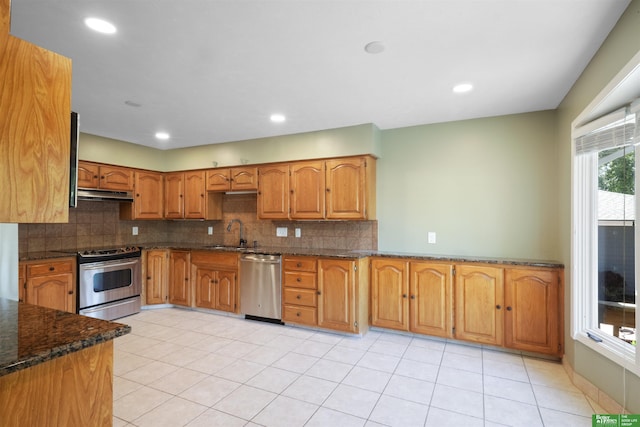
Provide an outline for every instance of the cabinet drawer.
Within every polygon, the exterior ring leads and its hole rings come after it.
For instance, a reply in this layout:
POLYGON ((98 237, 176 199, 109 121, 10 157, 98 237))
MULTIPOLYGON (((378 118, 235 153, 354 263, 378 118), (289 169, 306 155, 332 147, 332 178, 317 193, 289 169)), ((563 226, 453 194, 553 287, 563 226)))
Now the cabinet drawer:
POLYGON ((309 325, 317 325, 317 308, 296 306, 292 305, 284 305, 283 319, 285 322, 288 321, 296 323, 303 323, 309 325))
POLYGON ((316 307, 317 305, 317 295, 315 290, 304 289, 290 288, 284 288, 284 303, 287 304, 301 305, 305 306, 316 307))
POLYGON ((51 262, 47 263, 27 265, 27 277, 38 276, 51 274, 70 273, 73 271, 73 264, 70 262, 51 262))
POLYGON ((293 272, 285 271, 284 274, 283 286, 302 288, 312 289, 316 289, 316 279, 317 277, 316 273, 307 273, 293 272))
POLYGON ((317 260, 312 257, 285 257, 283 261, 284 270, 293 271, 298 271, 317 272, 317 260))
POLYGON ((230 267, 233 269, 237 269, 239 255, 236 253, 229 253, 209 251, 192 251, 191 256, 191 263, 194 264, 206 266, 215 266, 230 267))

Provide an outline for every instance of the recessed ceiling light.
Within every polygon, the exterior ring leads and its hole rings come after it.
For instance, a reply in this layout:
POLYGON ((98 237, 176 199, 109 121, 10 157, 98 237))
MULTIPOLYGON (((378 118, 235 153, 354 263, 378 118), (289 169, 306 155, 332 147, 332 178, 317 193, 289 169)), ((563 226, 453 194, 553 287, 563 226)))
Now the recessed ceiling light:
POLYGON ((155 137, 160 140, 167 140, 171 137, 170 136, 167 132, 164 132, 160 131, 155 134, 155 137))
POLYGON ((364 49, 367 53, 372 54, 377 54, 382 52, 386 49, 383 43, 379 41, 373 41, 365 45, 364 49))
POLYGON ((270 120, 275 123, 281 123, 285 121, 286 119, 286 117, 282 114, 273 114, 270 116, 270 120))
POLYGON ((470 83, 462 83, 455 85, 453 88, 453 92, 456 93, 465 93, 469 92, 473 89, 473 85, 470 83))
POLYGON ((116 27, 109 22, 98 18, 89 17, 84 21, 87 26, 95 31, 106 34, 112 34, 116 32, 116 27))

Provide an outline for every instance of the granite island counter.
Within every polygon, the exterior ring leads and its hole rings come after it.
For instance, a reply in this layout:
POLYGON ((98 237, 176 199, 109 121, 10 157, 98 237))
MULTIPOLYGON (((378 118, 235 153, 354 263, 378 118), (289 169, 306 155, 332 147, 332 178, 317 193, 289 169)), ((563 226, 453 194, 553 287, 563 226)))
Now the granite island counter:
POLYGON ((18 426, 77 425, 108 426, 112 424, 113 386, 113 339, 129 333, 132 328, 123 324, 101 320, 0 298, 0 406, 2 410, 0 426, 18 426))

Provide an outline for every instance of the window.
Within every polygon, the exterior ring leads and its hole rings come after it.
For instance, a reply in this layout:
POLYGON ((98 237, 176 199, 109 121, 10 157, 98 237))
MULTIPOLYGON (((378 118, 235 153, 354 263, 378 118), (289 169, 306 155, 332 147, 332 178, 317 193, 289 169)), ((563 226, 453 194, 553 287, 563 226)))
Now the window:
POLYGON ((640 262, 636 262, 636 254, 640 254, 640 231, 636 227, 636 214, 640 198, 636 198, 636 188, 640 188, 640 176, 635 175, 635 165, 640 162, 640 150, 635 149, 640 142, 640 101, 600 118, 574 130, 573 215, 574 232, 573 243, 573 301, 574 307, 573 336, 594 347, 600 352, 625 365, 630 363, 636 372, 640 372, 640 353, 636 352, 638 323, 636 316, 636 297, 637 293, 636 272, 640 270, 640 262))

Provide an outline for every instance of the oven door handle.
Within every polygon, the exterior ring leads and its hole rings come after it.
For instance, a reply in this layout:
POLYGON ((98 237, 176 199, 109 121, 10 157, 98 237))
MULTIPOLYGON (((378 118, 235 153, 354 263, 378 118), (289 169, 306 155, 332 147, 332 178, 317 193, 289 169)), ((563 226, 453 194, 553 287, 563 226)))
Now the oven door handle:
POLYGON ((120 260, 103 261, 91 263, 79 264, 80 268, 83 270, 87 270, 102 269, 116 267, 123 267, 132 266, 140 263, 140 258, 128 258, 130 259, 120 260))

